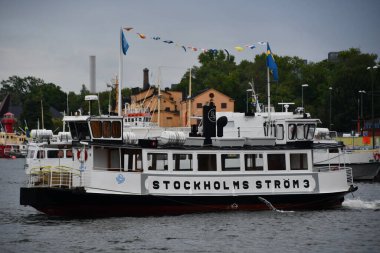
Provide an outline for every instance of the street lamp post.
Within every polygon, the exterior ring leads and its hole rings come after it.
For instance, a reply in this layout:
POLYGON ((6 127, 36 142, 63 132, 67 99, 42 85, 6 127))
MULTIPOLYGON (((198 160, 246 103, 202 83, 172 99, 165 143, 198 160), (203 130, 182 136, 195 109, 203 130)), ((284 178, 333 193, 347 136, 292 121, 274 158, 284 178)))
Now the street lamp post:
POLYGON ((363 93, 367 93, 366 92, 365 90, 361 90, 357 91, 360 93, 360 116, 359 120, 360 128, 360 135, 363 136, 363 128, 364 124, 363 119, 363 93), (363 122, 363 124, 360 123, 363 122))
POLYGON ((302 107, 304 110, 303 96, 303 89, 304 87, 308 87, 308 84, 302 84, 302 107))
POLYGON ((247 89, 246 92, 246 113, 249 114, 249 103, 248 99, 250 99, 248 97, 248 93, 251 92, 253 92, 253 89, 247 89))
POLYGON ((334 88, 330 87, 329 88, 329 92, 330 90, 329 95, 330 95, 329 98, 329 108, 330 106, 329 110, 330 108, 329 113, 329 127, 330 131, 332 128, 331 117, 331 113, 332 105, 331 107, 332 103, 332 89, 334 88))
POLYGON ((368 68, 366 69, 371 71, 371 105, 371 115, 372 121, 371 125, 372 129, 372 141, 373 149, 375 149, 375 136, 374 119, 374 83, 373 70, 375 70, 379 67, 377 65, 372 67, 366 67, 368 68))

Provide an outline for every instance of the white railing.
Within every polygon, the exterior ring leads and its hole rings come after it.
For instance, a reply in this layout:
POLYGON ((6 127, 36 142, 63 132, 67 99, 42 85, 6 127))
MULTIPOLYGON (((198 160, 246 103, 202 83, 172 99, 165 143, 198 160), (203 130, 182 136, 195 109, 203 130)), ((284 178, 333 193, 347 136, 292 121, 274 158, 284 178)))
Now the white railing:
POLYGON ((353 180, 352 169, 351 167, 345 167, 346 170, 347 182, 352 185, 353 184, 353 180))
POLYGON ((46 166, 40 167, 32 168, 30 174, 29 173, 28 187, 51 187, 66 188, 70 188, 84 185, 80 171, 66 166, 46 166))
POLYGON ((314 167, 313 171, 316 172, 329 172, 334 171, 345 170, 347 179, 347 181, 350 185, 353 184, 353 180, 352 169, 351 167, 339 166, 322 166, 320 167, 314 167))

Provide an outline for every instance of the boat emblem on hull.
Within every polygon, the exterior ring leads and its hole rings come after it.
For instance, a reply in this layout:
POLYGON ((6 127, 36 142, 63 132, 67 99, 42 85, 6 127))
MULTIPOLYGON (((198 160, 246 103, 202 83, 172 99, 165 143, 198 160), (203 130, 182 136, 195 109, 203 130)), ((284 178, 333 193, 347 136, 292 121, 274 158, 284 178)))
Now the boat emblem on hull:
POLYGON ((125 177, 121 174, 119 174, 116 178, 117 183, 120 184, 124 183, 125 181, 125 177))

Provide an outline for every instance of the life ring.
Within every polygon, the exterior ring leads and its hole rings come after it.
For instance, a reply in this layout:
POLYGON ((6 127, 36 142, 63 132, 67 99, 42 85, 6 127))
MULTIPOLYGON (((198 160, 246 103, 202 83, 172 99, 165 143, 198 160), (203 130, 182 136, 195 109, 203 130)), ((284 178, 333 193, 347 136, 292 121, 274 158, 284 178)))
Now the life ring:
POLYGON ((87 161, 88 157, 88 154, 86 149, 78 149, 77 152, 77 159, 81 162, 87 161))
POLYGON ((374 153, 373 156, 373 157, 377 162, 380 158, 380 154, 378 153, 374 153))

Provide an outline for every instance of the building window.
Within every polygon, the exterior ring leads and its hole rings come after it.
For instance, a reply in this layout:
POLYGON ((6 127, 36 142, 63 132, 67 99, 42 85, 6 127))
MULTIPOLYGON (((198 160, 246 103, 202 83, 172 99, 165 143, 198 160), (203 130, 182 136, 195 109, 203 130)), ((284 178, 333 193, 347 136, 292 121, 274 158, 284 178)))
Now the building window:
POLYGON ((172 117, 167 117, 167 120, 172 120, 172 117))
POLYGON ((197 103, 197 108, 202 108, 202 103, 197 103))
POLYGON ((168 111, 170 111, 170 107, 166 107, 165 110, 166 111, 170 112, 168 111))
POLYGON ((221 103, 221 107, 222 109, 226 109, 227 107, 227 103, 221 103))

